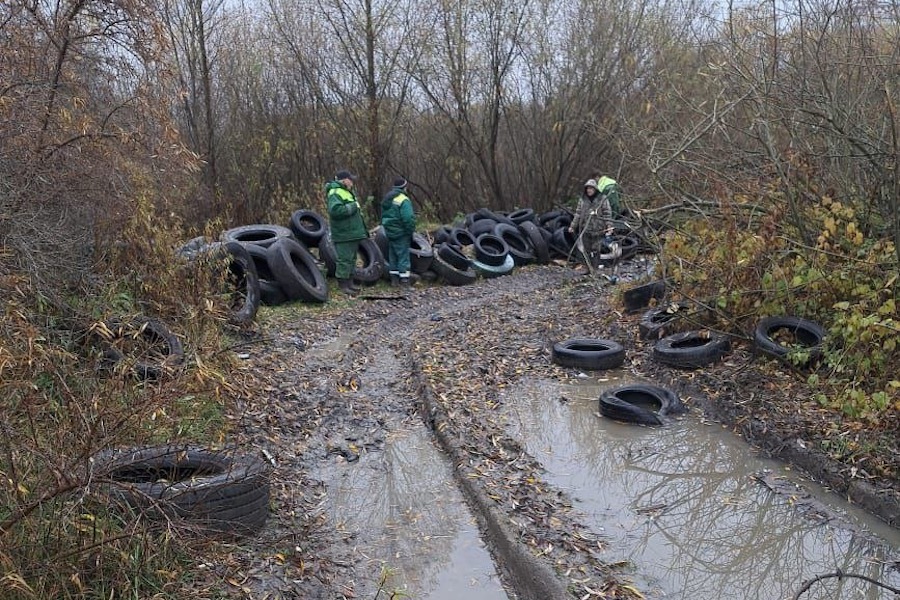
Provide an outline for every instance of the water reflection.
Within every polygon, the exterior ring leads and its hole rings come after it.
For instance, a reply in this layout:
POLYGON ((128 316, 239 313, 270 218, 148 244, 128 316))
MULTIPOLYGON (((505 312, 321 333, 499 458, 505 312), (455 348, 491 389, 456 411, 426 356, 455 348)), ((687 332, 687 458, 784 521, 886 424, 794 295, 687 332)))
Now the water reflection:
MULTIPOLYGON (((792 598, 805 580, 837 569, 862 574, 897 587, 900 583, 900 573, 884 564, 897 558, 900 533, 878 521, 864 518, 835 498, 822 498, 835 513, 861 527, 868 526, 885 540, 870 534, 859 535, 802 508, 788 497, 773 493, 752 477, 766 468, 793 477, 783 464, 757 456, 745 442, 717 425, 705 424, 693 413, 659 429, 618 423, 599 416, 597 400, 604 383, 588 380, 574 387, 548 382, 530 382, 507 392, 511 432, 525 441, 529 451, 545 465, 552 483, 568 491, 596 529, 613 538, 607 560, 628 559, 635 564, 634 580, 653 596, 696 600, 729 598, 750 599, 792 598)), ((819 583, 803 595, 804 600, 843 598, 889 598, 888 594, 860 580, 844 579, 819 583)))
POLYGON ((315 476, 325 482, 328 490, 329 508, 333 521, 352 534, 362 556, 371 567, 371 580, 376 581, 383 565, 391 570, 384 591, 403 590, 408 597, 426 600, 449 600, 461 597, 476 600, 506 600, 507 596, 499 583, 492 560, 480 540, 477 527, 453 482, 448 464, 431 442, 423 426, 419 423, 388 438, 383 452, 363 454, 359 461, 351 464, 336 463, 322 468, 315 476))

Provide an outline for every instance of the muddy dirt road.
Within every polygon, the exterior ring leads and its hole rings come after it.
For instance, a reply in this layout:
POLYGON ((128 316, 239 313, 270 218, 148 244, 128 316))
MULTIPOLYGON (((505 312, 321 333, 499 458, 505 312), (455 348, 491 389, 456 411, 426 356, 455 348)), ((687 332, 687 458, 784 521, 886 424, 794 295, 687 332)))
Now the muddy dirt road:
MULTIPOLYGON (((618 293, 648 267, 644 261, 622 266, 617 287, 558 265, 523 267, 511 275, 458 288, 442 286, 416 288, 406 298, 380 285, 352 301, 335 300, 324 306, 268 309, 260 315, 258 329, 235 347, 235 378, 256 391, 232 410, 232 437, 267 454, 276 465, 271 520, 260 536, 225 548, 198 563, 198 578, 189 591, 198 598, 390 598, 390 581, 384 575, 401 554, 418 552, 414 544, 385 558, 365 529, 334 521, 328 508, 335 495, 328 478, 348 473, 366 457, 382 453, 391 437, 424 425, 451 463, 455 481, 471 508, 509 598, 639 598, 619 564, 600 561, 598 549, 606 547, 603 534, 586 526, 564 493, 543 480, 540 465, 524 451, 522 441, 510 437, 499 410, 504 388, 526 376, 564 380, 576 374, 551 363, 552 343, 577 336, 617 339, 627 348, 625 369, 678 389, 685 402, 731 424, 777 454, 796 460, 821 477, 842 480, 850 466, 826 460, 820 453, 798 450, 796 439, 809 439, 801 419, 759 410, 780 385, 796 385, 796 377, 786 374, 773 386, 771 368, 738 344, 728 360, 700 372, 677 372, 655 365, 645 342, 637 341, 637 316, 622 314, 618 293), (753 403, 741 392, 754 388, 753 403)), ((887 520, 900 518, 897 481, 873 478, 850 481, 859 502, 887 520)))

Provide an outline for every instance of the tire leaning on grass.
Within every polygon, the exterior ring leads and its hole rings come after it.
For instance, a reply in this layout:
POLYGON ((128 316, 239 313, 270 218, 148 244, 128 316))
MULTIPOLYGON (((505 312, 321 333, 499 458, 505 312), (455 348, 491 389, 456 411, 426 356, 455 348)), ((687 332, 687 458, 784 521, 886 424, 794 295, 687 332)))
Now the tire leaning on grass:
POLYGON ((288 298, 292 300, 302 300, 312 302, 325 302, 328 297, 328 289, 326 281, 313 256, 305 247, 295 240, 287 238, 281 238, 267 249, 267 259, 270 267, 288 298))
POLYGON ((153 519, 213 536, 236 538, 255 534, 263 527, 268 517, 271 466, 259 457, 234 450, 212 450, 190 445, 163 445, 106 451, 93 458, 94 477, 103 483, 103 489, 110 499, 128 509, 139 512, 153 519))
POLYGON ((604 391, 601 395, 599 401, 600 411, 603 416, 619 421, 652 426, 664 425, 664 416, 685 412, 687 410, 677 395, 671 390, 654 385, 638 384, 630 384, 604 391))
POLYGON ((552 357, 553 362, 562 366, 590 370, 604 370, 617 368, 623 364, 625 357, 625 349, 621 344, 613 340, 589 338, 575 338, 553 344, 552 357))
POLYGON ((787 336, 809 356, 802 366, 821 357, 823 342, 827 332, 817 323, 799 317, 783 316, 781 317, 767 317, 760 320, 754 330, 754 343, 757 349, 766 354, 782 359, 788 359, 792 349, 774 340, 782 332, 787 336))
POLYGON ((217 242, 207 246, 205 252, 211 252, 210 258, 213 264, 221 264, 221 260, 226 260, 226 284, 234 288, 230 290, 229 323, 240 326, 252 322, 257 314, 261 298, 259 279, 255 264, 244 244, 233 241, 227 242, 217 242))

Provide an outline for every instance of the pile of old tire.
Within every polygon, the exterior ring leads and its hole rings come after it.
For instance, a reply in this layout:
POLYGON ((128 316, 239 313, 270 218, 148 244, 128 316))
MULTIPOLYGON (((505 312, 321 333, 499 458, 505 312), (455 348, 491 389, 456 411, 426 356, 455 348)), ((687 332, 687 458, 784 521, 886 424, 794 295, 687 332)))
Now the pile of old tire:
POLYGON ((625 349, 621 344, 613 340, 590 338, 575 338, 555 343, 552 348, 552 362, 562 366, 587 370, 605 370, 618 368, 623 364, 625 357, 625 349))
POLYGON ((707 330, 693 330, 674 334, 662 337, 656 343, 653 349, 653 357, 659 362, 665 365, 685 369, 695 369, 716 362, 725 356, 730 349, 730 339, 722 334, 707 330))
POLYGON ((687 408, 673 391, 656 385, 640 384, 628 384, 606 390, 601 393, 599 400, 600 413, 604 416, 617 421, 652 426, 659 426, 665 424, 665 417, 686 412, 687 408))
POLYGON ((764 317, 756 325, 753 334, 754 345, 757 350, 765 354, 793 364, 799 367, 805 367, 821 358, 823 350, 823 345, 826 333, 823 327, 816 322, 798 317, 788 316, 764 317))
POLYGON ((102 356, 101 367, 105 370, 125 373, 139 380, 157 380, 172 374, 184 363, 184 352, 180 339, 162 322, 156 319, 138 316, 130 318, 116 318, 96 323, 91 330, 92 338, 99 347, 102 356))
POLYGON ((162 445, 122 449, 102 452, 94 457, 92 480, 96 482, 114 507, 135 516, 139 515, 180 530, 214 537, 237 538, 256 534, 262 529, 268 517, 271 469, 270 464, 254 454, 243 453, 234 449, 214 450, 192 445, 162 445))
POLYGON ((278 305, 288 301, 323 302, 327 300, 328 288, 320 263, 324 263, 327 272, 329 258, 334 256, 333 252, 320 250, 318 258, 309 251, 310 246, 319 247, 326 238, 327 227, 323 218, 312 211, 298 210, 292 215, 290 228, 274 224, 257 224, 240 226, 223 231, 220 237, 224 242, 241 244, 250 255, 258 275, 261 303, 268 305, 278 305))

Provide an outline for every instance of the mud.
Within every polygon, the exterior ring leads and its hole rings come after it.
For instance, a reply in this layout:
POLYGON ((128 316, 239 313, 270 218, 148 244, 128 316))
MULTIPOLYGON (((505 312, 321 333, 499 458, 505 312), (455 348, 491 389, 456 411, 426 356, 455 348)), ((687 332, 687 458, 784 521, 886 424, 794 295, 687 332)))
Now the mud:
MULTIPOLYGON (((270 522, 259 537, 219 548, 198 562, 197 577, 186 592, 198 598, 388 598, 392 594, 384 560, 373 558, 365 527, 346 528, 331 517, 333 491, 321 475, 338 467, 354 468, 367 456, 383 452, 390 436, 423 422, 435 429, 476 512, 488 540, 509 597, 522 597, 524 574, 538 574, 548 597, 558 597, 562 590, 570 597, 638 597, 622 574, 623 566, 603 562, 604 535, 585 526, 567 495, 541 479, 541 467, 507 431, 499 416, 500 391, 527 376, 565 380, 574 374, 550 363, 550 349, 554 341, 575 337, 615 338, 627 346, 626 371, 676 387, 690 405, 731 426, 770 453, 798 463, 815 477, 897 526, 900 487, 889 469, 883 475, 840 462, 816 449, 816 420, 798 418, 796 407, 784 408, 782 379, 796 389, 798 378, 781 373, 740 345, 721 364, 687 374, 659 366, 649 358, 649 343, 637 339, 638 316, 621 311, 620 291, 649 268, 645 260, 620 266, 617 285, 578 274, 562 265, 520 267, 511 275, 458 288, 444 286, 418 287, 406 298, 380 286, 371 289, 370 298, 263 310, 256 329, 236 344, 234 379, 257 393, 230 407, 231 437, 270 456, 276 466, 270 522)), ((880 456, 876 463, 890 466, 896 457, 880 456)), ((897 446, 879 445, 887 456, 897 446)))

